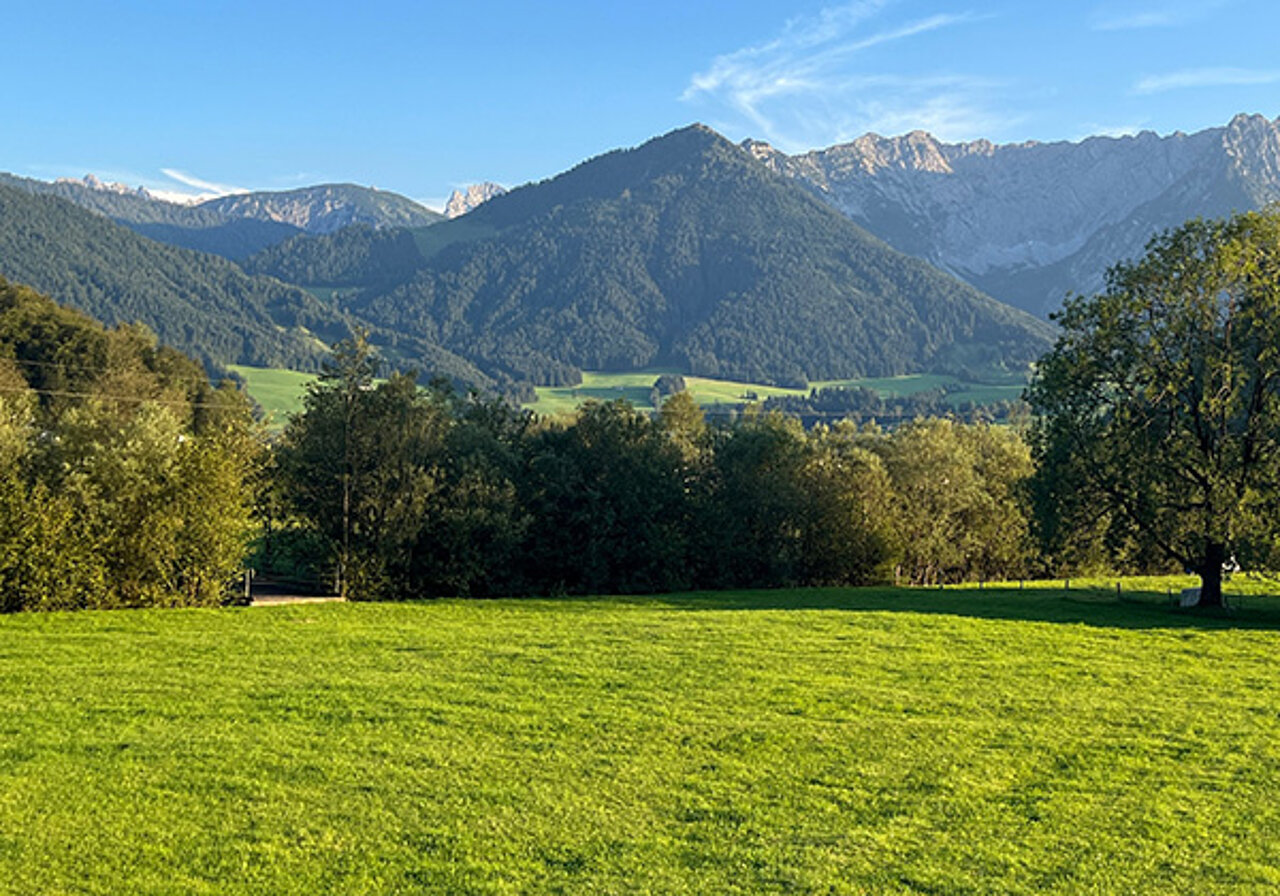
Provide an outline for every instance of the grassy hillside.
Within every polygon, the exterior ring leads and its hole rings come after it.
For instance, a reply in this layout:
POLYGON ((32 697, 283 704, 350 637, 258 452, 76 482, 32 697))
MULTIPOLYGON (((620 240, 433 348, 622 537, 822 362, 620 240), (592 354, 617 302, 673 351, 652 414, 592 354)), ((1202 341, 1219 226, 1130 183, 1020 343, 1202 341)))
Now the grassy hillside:
POLYGON ((1115 599, 1106 592, 933 592, 874 589, 672 596, 629 600, 530 600, 0 617, 0 893, 760 893, 1080 893, 1265 892, 1280 886, 1280 724, 1279 601, 1255 597, 1231 619, 1207 620, 1169 610, 1162 594, 1115 599))
MULTIPOLYGON (((969 400, 978 404, 1019 398, 1026 384, 1017 381, 997 385, 970 383, 953 376, 930 374, 913 374, 900 376, 818 381, 811 383, 809 389, 790 389, 754 383, 689 376, 684 377, 688 390, 703 408, 720 404, 741 404, 754 394, 758 399, 787 395, 804 396, 809 390, 836 386, 869 388, 886 397, 911 395, 942 388, 955 388, 946 397, 953 406, 969 400)), ((654 381, 667 370, 656 369, 627 373, 583 372, 583 383, 576 387, 542 387, 535 389, 539 400, 528 407, 544 415, 570 412, 588 399, 610 400, 623 397, 640 409, 652 409, 651 394, 654 381)))

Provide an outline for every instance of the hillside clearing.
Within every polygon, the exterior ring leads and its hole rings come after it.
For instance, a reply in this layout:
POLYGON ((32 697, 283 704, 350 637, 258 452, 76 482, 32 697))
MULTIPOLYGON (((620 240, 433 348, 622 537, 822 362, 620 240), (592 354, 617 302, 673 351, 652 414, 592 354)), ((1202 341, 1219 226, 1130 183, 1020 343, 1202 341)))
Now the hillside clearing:
POLYGON ((1275 673, 1280 601, 1255 596, 1231 619, 1203 619, 1169 610, 1162 593, 1113 597, 1108 592, 831 590, 602 599, 311 605, 258 609, 35 614, 0 620, 0 892, 162 893, 897 892, 1256 892, 1280 885, 1280 717, 1280 677, 1275 673))

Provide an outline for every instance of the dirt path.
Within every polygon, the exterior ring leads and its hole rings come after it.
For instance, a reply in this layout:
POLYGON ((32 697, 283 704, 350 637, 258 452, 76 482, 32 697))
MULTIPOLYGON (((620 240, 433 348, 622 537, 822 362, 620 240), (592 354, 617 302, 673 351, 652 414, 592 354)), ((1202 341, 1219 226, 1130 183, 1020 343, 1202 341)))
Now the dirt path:
POLYGON ((259 596, 255 594, 251 601, 250 606, 273 606, 293 604, 334 602, 345 602, 343 598, 336 596, 273 595, 259 596))
POLYGON ((345 598, 330 594, 316 594, 316 589, 291 583, 277 581, 265 576, 254 577, 251 587, 251 606, 272 606, 307 603, 340 602, 345 598))

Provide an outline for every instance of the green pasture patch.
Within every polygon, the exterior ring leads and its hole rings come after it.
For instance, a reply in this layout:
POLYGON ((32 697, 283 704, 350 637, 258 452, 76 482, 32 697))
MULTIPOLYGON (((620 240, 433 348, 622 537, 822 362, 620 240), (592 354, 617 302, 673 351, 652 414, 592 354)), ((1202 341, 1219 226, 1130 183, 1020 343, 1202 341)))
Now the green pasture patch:
POLYGON ((262 408, 269 424, 283 426, 289 416, 302 411, 302 400, 307 388, 315 379, 315 374, 289 370, 253 367, 242 365, 228 365, 228 369, 244 379, 247 392, 262 408))
MULTIPOLYGON (((912 374, 901 376, 813 381, 806 389, 786 388, 746 382, 684 375, 690 395, 704 408, 730 404, 736 405, 778 396, 807 396, 811 390, 831 387, 868 388, 887 398, 913 395, 940 388, 955 389, 946 398, 952 407, 966 401, 981 404, 1020 398, 1026 382, 1016 376, 999 383, 971 383, 950 375, 912 374)), ((655 380, 664 373, 676 373, 675 369, 653 368, 640 371, 613 373, 584 371, 582 384, 571 387, 537 387, 538 400, 528 405, 534 411, 547 416, 570 413, 588 399, 603 400, 626 399, 640 410, 653 410, 652 391, 655 380)))
MULTIPOLYGON (((655 368, 622 373, 584 372, 582 384, 572 387, 537 387, 538 400, 525 406, 545 416, 573 413, 583 402, 591 399, 606 401, 625 399, 639 410, 652 411, 652 387, 661 374, 677 372, 673 369, 655 368)), ((1019 398, 1025 384, 1018 382, 999 384, 971 384, 946 375, 916 374, 894 377, 815 381, 809 388, 841 386, 871 388, 885 397, 910 395, 945 387, 958 389, 947 396, 948 403, 954 406, 966 401, 983 404, 1019 398)), ((300 411, 307 385, 314 380, 315 374, 231 364, 228 368, 244 378, 250 395, 276 425, 282 425, 289 415, 300 411)), ((697 402, 705 408, 743 403, 782 395, 805 396, 811 389, 790 389, 746 382, 691 376, 684 376, 687 387, 697 402)))
POLYGON ((1280 601, 1258 595, 1233 615, 1209 617, 1170 608, 1162 587, 1133 582, 1122 600, 1102 589, 813 589, 610 598, 45 614, 0 618, 0 893, 824 893, 1254 893, 1280 888, 1280 601))

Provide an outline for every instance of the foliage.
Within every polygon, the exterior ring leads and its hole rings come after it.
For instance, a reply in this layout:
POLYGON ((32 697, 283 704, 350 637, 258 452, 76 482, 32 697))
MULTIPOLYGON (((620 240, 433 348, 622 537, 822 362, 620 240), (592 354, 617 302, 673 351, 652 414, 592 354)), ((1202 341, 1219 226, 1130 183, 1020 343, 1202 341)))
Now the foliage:
POLYGON ((1014 431, 982 425, 965 426, 946 419, 922 419, 903 425, 888 435, 871 433, 864 444, 883 459, 895 489, 894 506, 895 529, 903 551, 900 575, 906 583, 925 584, 971 579, 989 580, 1024 576, 1031 554, 1028 517, 1020 499, 1020 488, 1033 471, 1028 447, 1014 431))
POLYGON ((325 540, 343 594, 362 599, 397 598, 443 593, 483 593, 504 580, 503 568, 512 555, 523 522, 514 502, 512 440, 522 432, 521 418, 498 401, 459 400, 447 381, 436 380, 427 391, 418 388, 414 374, 398 374, 375 386, 376 360, 363 331, 340 344, 324 375, 308 390, 302 413, 291 419, 276 454, 282 498, 289 511, 325 540))
POLYGON ((587 404, 572 425, 547 427, 533 436, 527 445, 527 473, 520 485, 522 500, 532 517, 525 555, 536 589, 581 593, 662 591, 689 585, 687 533, 680 524, 683 493, 680 450, 649 421, 622 402, 587 404))
POLYGON ((688 386, 683 376, 679 374, 664 373, 654 381, 650 395, 650 404, 655 408, 660 408, 667 397, 686 390, 688 386))
POLYGON ((239 571, 249 528, 248 483, 260 453, 243 396, 231 389, 212 389, 199 365, 169 349, 159 348, 141 327, 107 329, 27 289, 0 281, 0 562, 0 610, 221 604, 232 597, 227 585, 239 571))
POLYGON ((1051 547, 1065 552, 1087 540, 1131 544, 1141 557, 1159 556, 1202 575, 1202 603, 1219 604, 1222 567, 1235 554, 1247 564, 1267 561, 1276 537, 1277 480, 1280 475, 1280 293, 1280 213, 1248 213, 1223 221, 1193 221, 1153 239, 1143 260, 1112 268, 1104 294, 1070 300, 1057 319, 1064 333, 1042 362, 1028 395, 1039 417, 1034 432, 1042 526, 1051 547))
POLYGON ((361 339, 339 345, 332 371, 309 389, 303 413, 292 419, 276 452, 280 501, 305 529, 322 539, 348 596, 365 599, 444 595, 653 592, 690 587, 779 587, 797 584, 863 584, 885 580, 901 558, 909 581, 956 581, 1021 573, 1028 564, 1027 517, 1020 485, 1030 472, 1026 447, 1014 432, 933 419, 888 432, 845 425, 806 432, 796 420, 774 413, 747 413, 740 421, 709 426, 687 390, 669 396, 655 420, 623 402, 586 402, 574 418, 540 422, 500 402, 460 397, 441 381, 422 392, 405 376, 374 387, 371 346, 361 339))

